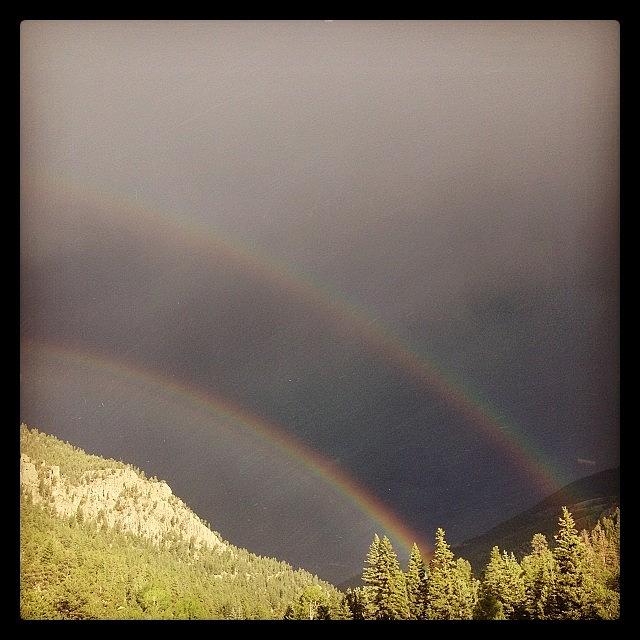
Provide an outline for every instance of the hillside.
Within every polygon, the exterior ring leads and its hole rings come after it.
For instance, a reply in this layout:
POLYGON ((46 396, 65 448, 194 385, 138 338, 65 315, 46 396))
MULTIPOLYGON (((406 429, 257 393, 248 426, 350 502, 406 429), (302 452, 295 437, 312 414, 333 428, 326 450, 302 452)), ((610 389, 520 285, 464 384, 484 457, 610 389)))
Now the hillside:
POLYGON ((310 587, 319 588, 329 600, 339 600, 339 594, 333 586, 304 571, 274 559, 257 556, 225 541, 173 494, 168 484, 153 478, 146 478, 142 471, 122 462, 91 455, 54 437, 20 425, 20 473, 21 495, 20 532, 20 616, 29 619, 54 618, 98 618, 121 619, 146 618, 282 618, 288 606, 310 587))
POLYGON ((616 468, 603 471, 580 479, 564 487, 529 509, 498 525, 485 533, 465 541, 453 549, 454 553, 468 559, 478 575, 482 572, 489 558, 491 549, 495 544, 502 550, 512 551, 519 557, 529 552, 531 539, 534 533, 543 533, 551 543, 557 530, 558 518, 562 506, 567 506, 573 515, 578 530, 589 529, 594 526, 600 516, 610 514, 620 503, 619 481, 620 469, 616 468))

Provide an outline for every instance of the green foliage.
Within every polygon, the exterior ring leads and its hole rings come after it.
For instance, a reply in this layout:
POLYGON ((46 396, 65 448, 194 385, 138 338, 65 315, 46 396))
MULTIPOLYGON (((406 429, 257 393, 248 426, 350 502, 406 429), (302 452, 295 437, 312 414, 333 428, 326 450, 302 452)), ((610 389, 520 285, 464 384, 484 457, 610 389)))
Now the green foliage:
POLYGON ((401 569, 395 552, 389 539, 385 535, 381 540, 376 533, 371 546, 366 560, 367 566, 363 572, 365 608, 365 618, 378 620, 405 619, 409 617, 409 607, 408 603, 405 576, 401 569))
POLYGON ((557 619, 579 619, 591 617, 589 610, 590 581, 587 569, 587 546, 576 530, 573 518, 567 508, 563 507, 561 516, 559 520, 559 531, 555 537, 556 545, 553 552, 556 568, 556 575, 550 600, 550 617, 557 619))
POLYGON ((555 560, 552 552, 549 548, 546 538, 543 534, 538 533, 533 536, 531 544, 531 553, 523 558, 521 564, 523 571, 523 579, 525 587, 525 599, 523 607, 522 617, 528 619, 548 619, 550 615, 550 599, 553 592, 556 572, 555 560))
POLYGON ((136 601, 144 612, 149 613, 154 617, 160 617, 164 611, 168 609, 171 599, 169 591, 165 588, 156 583, 150 583, 143 588, 136 597, 136 601))
POLYGON ((417 544, 414 543, 411 550, 406 576, 406 581, 407 597, 409 609, 409 617, 412 619, 426 619, 427 592, 428 572, 417 544))
POLYGON ((429 579, 427 587, 427 604, 426 611, 428 619, 454 619, 454 613, 452 609, 453 583, 453 574, 455 566, 454 556, 445 540, 445 531, 441 528, 437 528, 434 551, 430 566, 429 579))
POLYGON ((436 536, 434 552, 429 568, 429 578, 427 584, 427 598, 426 615, 428 619, 442 619, 446 620, 461 619, 470 619, 475 605, 477 587, 471 573, 471 568, 469 564, 457 563, 451 550, 445 539, 445 531, 439 527, 436 532, 436 536))
POLYGON ((595 577, 608 588, 614 590, 619 590, 620 563, 619 559, 620 549, 620 512, 617 508, 611 517, 604 517, 593 529, 587 539, 589 551, 588 556, 588 563, 595 577))
POLYGON ((559 522, 559 530, 555 537, 556 545, 553 550, 549 549, 545 538, 538 533, 533 537, 531 554, 523 558, 522 565, 524 573, 526 599, 524 617, 535 619, 613 619, 619 618, 619 509, 615 511, 612 518, 605 517, 598 522, 590 533, 585 531, 579 536, 570 512, 564 507, 559 522))
POLYGON ((619 617, 620 542, 620 512, 617 508, 611 518, 605 517, 600 520, 590 533, 583 531, 583 539, 586 545, 586 565, 588 590, 589 612, 591 617, 606 619, 615 619, 619 617))
POLYGON ((300 595, 293 604, 288 607, 284 617, 291 620, 317 620, 340 619, 348 619, 351 617, 348 609, 343 601, 343 598, 336 593, 331 593, 321 586, 316 584, 305 587, 300 595))
POLYGON ((212 551, 200 550, 197 560, 187 551, 159 549, 142 538, 85 522, 82 526, 52 515, 40 507, 23 501, 21 505, 20 574, 20 609, 22 617, 28 619, 125 619, 146 618, 161 619, 282 618, 288 605, 306 588, 316 587, 328 595, 329 606, 337 604, 339 593, 332 586, 301 570, 295 571, 287 564, 270 558, 262 558, 231 546, 212 551))
POLYGON ((177 599, 174 609, 176 618, 189 620, 196 619, 203 619, 207 617, 206 607, 201 601, 193 597, 182 596, 177 599))
POLYGON ((337 620, 351 620, 353 618, 346 595, 338 592, 334 592, 330 594, 329 603, 328 619, 337 620))
POLYGON ((502 620, 506 619, 502 604, 495 595, 488 591, 481 590, 479 598, 474 611, 474 619, 483 620, 502 620))
POLYGON ((457 606, 457 619, 472 619, 474 610, 477 602, 479 589, 479 581, 474 578, 471 565, 468 561, 462 558, 457 558, 454 575, 455 579, 454 596, 454 601, 457 606))
POLYGON ((500 614, 506 619, 516 619, 522 617, 525 605, 525 584, 522 570, 513 553, 509 554, 505 551, 501 554, 498 547, 494 546, 491 553, 490 560, 486 568, 481 587, 481 592, 476 617, 485 616, 493 607, 494 600, 500 604, 500 614))
POLYGON ((354 589, 348 588, 345 596, 345 602, 350 612, 350 617, 355 620, 364 620, 366 616, 366 602, 364 589, 358 587, 352 588, 354 589))

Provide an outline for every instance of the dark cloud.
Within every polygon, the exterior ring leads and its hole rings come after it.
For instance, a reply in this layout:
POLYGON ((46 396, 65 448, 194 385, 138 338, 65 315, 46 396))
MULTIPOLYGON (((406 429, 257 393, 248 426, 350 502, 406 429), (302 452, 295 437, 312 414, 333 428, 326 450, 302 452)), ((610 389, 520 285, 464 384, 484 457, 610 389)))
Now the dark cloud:
MULTIPOLYGON (((504 416, 509 430, 565 482, 592 470, 574 462, 577 449, 599 469, 618 464, 618 24, 611 22, 515 23, 312 23, 79 23, 30 21, 22 25, 22 335, 97 350, 223 396, 284 428, 341 465, 427 535, 442 524, 454 540, 477 533, 543 497, 516 457, 496 448, 458 408, 379 352, 361 332, 337 322, 330 301, 347 300, 437 366, 484 409, 504 416), (267 272, 278 262, 322 288, 328 302, 313 302, 267 272), (218 242, 195 237, 192 222, 214 234, 218 242), (241 245, 262 267, 220 244, 241 245), (141 207, 173 219, 142 215, 141 207)), ((295 526, 278 515, 292 507, 293 497, 257 523, 254 507, 237 503, 248 482, 220 510, 222 492, 213 509, 191 472, 180 475, 174 444, 165 446, 151 420, 141 418, 139 438, 117 452, 139 460, 141 442, 153 439, 151 465, 170 477, 211 521, 218 512, 231 523, 229 537, 257 550, 271 547, 286 557, 282 528, 295 526)), ((65 420, 54 413, 44 383, 22 408, 46 429, 67 429, 65 420)), ((110 420, 94 418, 84 435, 87 448, 106 447, 101 435, 126 417, 114 409, 110 420)), ((195 467, 207 476, 209 450, 201 444, 187 448, 195 467)), ((295 562, 322 564, 307 544, 292 552, 295 562)), ((299 532, 326 541, 330 531, 313 522, 299 532)), ((233 473, 227 467, 224 485, 233 485, 233 473)))

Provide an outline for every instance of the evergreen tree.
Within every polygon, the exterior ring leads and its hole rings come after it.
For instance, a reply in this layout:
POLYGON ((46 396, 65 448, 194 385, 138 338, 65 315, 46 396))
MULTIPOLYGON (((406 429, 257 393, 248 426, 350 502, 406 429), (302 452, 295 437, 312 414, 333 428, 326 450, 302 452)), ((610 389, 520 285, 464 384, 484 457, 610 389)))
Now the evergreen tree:
POLYGON ((525 605, 525 587, 523 571, 515 556, 512 552, 508 554, 505 550, 503 554, 505 573, 505 587, 503 591, 503 604, 505 611, 505 615, 512 619, 517 619, 522 617, 525 605))
POLYGON ((619 591, 619 583, 620 561, 619 555, 620 545, 620 514, 618 508, 611 518, 604 517, 596 524, 586 542, 590 548, 590 565, 599 582, 603 584, 610 589, 619 591))
POLYGON ((288 603, 297 599, 306 586, 320 585, 328 597, 328 613, 318 604, 318 617, 340 618, 345 614, 340 611, 340 594, 330 585, 305 572, 293 570, 290 566, 272 559, 262 558, 231 546, 215 550, 199 549, 197 561, 188 550, 168 550, 132 534, 117 533, 114 528, 103 529, 87 518, 81 526, 70 519, 55 516, 40 506, 23 502, 21 506, 20 555, 20 616, 26 619, 62 618, 84 619, 187 618, 282 618, 288 603))
POLYGON ((481 588, 482 592, 480 599, 482 602, 481 607, 486 607, 486 603, 495 598, 501 605, 503 615, 508 619, 517 618, 521 616, 524 607, 525 595, 525 587, 522 570, 513 553, 509 554, 505 551, 501 554, 498 547, 494 546, 491 553, 490 560, 486 568, 481 588))
POLYGON ((550 599, 553 589, 556 571, 554 556, 548 545, 546 538, 543 534, 538 533, 533 536, 531 544, 531 553, 523 558, 521 565, 523 570, 523 577, 525 588, 525 596, 523 616, 528 619, 547 619, 549 615, 550 599))
POLYGON ((373 541, 366 561, 369 566, 363 571, 363 582, 365 582, 365 618, 370 619, 406 619, 409 615, 409 610, 404 572, 402 572, 395 552, 389 539, 385 535, 381 541, 376 534, 373 541))
POLYGON ((381 556, 384 580, 382 592, 389 595, 383 600, 382 614, 384 619, 407 619, 409 616, 409 608, 405 576, 401 568, 396 554, 389 539, 385 536, 381 542, 381 556))
POLYGON ((349 620, 353 618, 346 595, 334 593, 329 597, 329 613, 328 618, 334 620, 349 620))
MULTIPOLYGON (((410 618, 465 619, 473 616, 480 619, 614 619, 619 617, 620 511, 601 519, 590 532, 577 533, 571 514, 564 508, 553 551, 542 534, 533 535, 530 552, 519 564, 513 554, 493 549, 480 590, 467 561, 452 554, 442 529, 437 530, 434 556, 428 569, 414 544, 405 575, 401 570, 389 539, 374 536, 363 573, 364 588, 349 589, 345 595, 312 575, 270 558, 259 557, 229 545, 214 550, 198 547, 177 524, 161 538, 146 539, 123 528, 119 520, 108 524, 114 510, 85 508, 84 502, 64 518, 50 505, 35 504, 24 487, 20 495, 20 615, 26 619, 160 618, 186 619, 205 618, 256 619, 275 618, 316 619, 399 619, 410 618)), ((21 430, 21 448, 41 471, 39 479, 45 478, 45 470, 53 464, 61 469, 59 484, 77 486, 131 467, 89 455, 55 439, 25 428, 21 430)), ((145 500, 134 486, 123 493, 145 500)))
POLYGON ((591 614, 598 618, 607 619, 619 618, 619 510, 614 516, 618 523, 606 517, 599 521, 590 533, 583 532, 583 537, 586 547, 586 565, 589 578, 591 614))
POLYGON ((471 564, 466 560, 462 558, 457 558, 455 564, 455 568, 454 575, 455 579, 454 596, 454 603, 456 610, 456 619, 472 619, 474 610, 478 599, 479 583, 473 576, 471 564))
POLYGON ((376 532, 369 548, 365 561, 365 566, 363 570, 362 579, 364 586, 362 590, 363 602, 363 615, 365 619, 376 619, 377 613, 377 601, 379 592, 381 588, 381 580, 379 564, 381 540, 376 532))
POLYGON ((429 569, 429 579, 427 585, 427 606, 426 611, 428 619, 457 619, 457 613, 454 603, 455 581, 455 566, 454 556, 445 540, 445 533, 443 529, 437 528, 436 535, 434 553, 429 569))
POLYGON ((423 560, 418 546, 414 542, 411 551, 406 576, 407 597, 409 608, 409 617, 412 619, 424 619, 426 615, 427 582, 428 578, 427 569, 423 560))
POLYGON ((485 569, 484 575, 481 586, 481 600, 484 601, 487 596, 491 595, 502 604, 501 597, 501 582, 504 571, 504 567, 503 558, 498 546, 494 546, 491 552, 489 561, 485 569))
POLYGON ((550 617, 557 619, 577 619, 593 617, 590 604, 590 582, 587 570, 586 558, 587 554, 586 545, 578 534, 573 517, 566 507, 563 507, 561 516, 559 520, 559 531, 555 537, 556 543, 553 553, 557 569, 556 578, 554 582, 550 605, 550 617))

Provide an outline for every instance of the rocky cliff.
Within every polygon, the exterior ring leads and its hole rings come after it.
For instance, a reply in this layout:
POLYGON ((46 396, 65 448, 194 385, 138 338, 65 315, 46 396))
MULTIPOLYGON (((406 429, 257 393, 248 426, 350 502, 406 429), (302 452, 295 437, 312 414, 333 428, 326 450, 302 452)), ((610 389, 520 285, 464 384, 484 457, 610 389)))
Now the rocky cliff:
POLYGON ((196 552, 201 548, 215 549, 225 545, 218 534, 214 532, 176 496, 165 482, 146 478, 141 472, 130 466, 117 463, 110 467, 106 459, 103 468, 93 469, 77 474, 65 472, 64 466, 52 464, 43 458, 43 452, 29 448, 31 432, 25 426, 21 433, 20 483, 22 492, 36 504, 45 504, 56 516, 74 518, 79 522, 95 520, 101 526, 113 528, 144 537, 158 546, 176 541, 176 536, 189 543, 189 547, 196 552))

